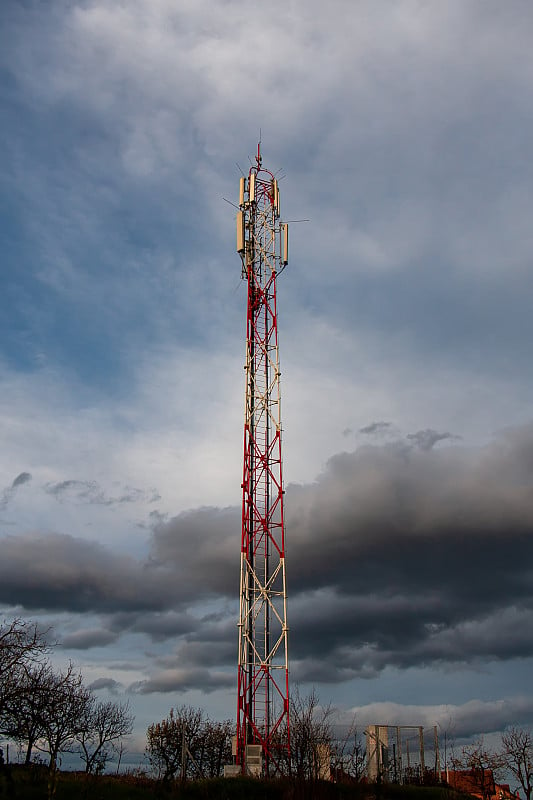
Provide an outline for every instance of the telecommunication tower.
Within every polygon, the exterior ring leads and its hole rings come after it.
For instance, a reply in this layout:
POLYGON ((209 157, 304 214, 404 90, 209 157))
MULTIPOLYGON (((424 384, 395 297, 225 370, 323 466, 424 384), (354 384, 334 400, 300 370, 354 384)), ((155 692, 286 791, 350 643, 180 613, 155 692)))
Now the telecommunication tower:
POLYGON ((290 752, 289 723, 288 640, 281 440, 280 385, 276 284, 277 277, 288 263, 288 224, 281 222, 278 180, 263 165, 259 144, 257 155, 247 177, 240 178, 237 224, 237 250, 242 260, 242 277, 247 283, 246 383, 242 496, 242 525, 241 548, 236 759, 243 772, 272 774, 277 771, 290 752))

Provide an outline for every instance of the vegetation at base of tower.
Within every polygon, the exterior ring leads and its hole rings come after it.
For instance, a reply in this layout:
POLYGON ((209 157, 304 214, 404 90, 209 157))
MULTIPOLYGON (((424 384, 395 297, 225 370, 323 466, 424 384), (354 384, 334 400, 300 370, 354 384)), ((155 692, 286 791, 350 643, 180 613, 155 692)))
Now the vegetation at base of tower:
POLYGON ((183 705, 176 709, 171 709, 168 717, 160 722, 150 725, 147 731, 147 754, 149 762, 155 775, 166 783, 177 777, 184 778, 212 778, 222 775, 225 764, 232 763, 231 738, 234 732, 234 723, 230 720, 215 722, 209 719, 202 710, 183 705))
MULTIPOLYGON (((322 706, 315 688, 306 695, 302 695, 298 686, 294 686, 289 699, 290 739, 290 759, 287 758, 287 748, 280 747, 279 751, 282 755, 279 762, 281 770, 284 775, 307 781, 319 780, 324 777, 325 771, 330 771, 333 776, 341 776, 345 779, 358 781, 364 776, 366 767, 366 750, 354 715, 348 725, 343 727, 342 734, 335 727, 336 709, 330 704, 322 706)), ((286 739, 287 733, 285 729, 280 735, 286 739)))
MULTIPOLYGON (((314 690, 304 697, 296 686, 290 698, 290 759, 287 755, 287 729, 283 728, 273 747, 272 772, 280 776, 290 777, 303 781, 315 781, 324 777, 326 773, 357 781, 363 777, 366 764, 366 753, 354 719, 341 736, 335 735, 333 725, 335 710, 330 706, 322 707, 314 690)), ((165 783, 184 777, 189 779, 212 778, 223 775, 224 765, 232 762, 231 741, 235 726, 233 721, 213 722, 199 709, 184 705, 176 709, 171 709, 167 718, 148 727, 146 753, 153 773, 165 783)))

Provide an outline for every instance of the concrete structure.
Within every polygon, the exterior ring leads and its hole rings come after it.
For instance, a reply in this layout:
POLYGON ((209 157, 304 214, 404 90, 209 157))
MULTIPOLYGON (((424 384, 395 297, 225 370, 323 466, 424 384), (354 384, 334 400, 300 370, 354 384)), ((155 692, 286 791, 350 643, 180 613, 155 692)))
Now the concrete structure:
POLYGON ((370 725, 365 732, 366 736, 367 770, 367 774, 369 782, 387 782, 389 779, 389 758, 388 735, 388 726, 370 725))
POLYGON ((367 726, 366 737, 367 774, 369 782, 415 783, 433 783, 440 782, 440 757, 438 735, 436 726, 425 731, 423 726, 374 725, 367 726))

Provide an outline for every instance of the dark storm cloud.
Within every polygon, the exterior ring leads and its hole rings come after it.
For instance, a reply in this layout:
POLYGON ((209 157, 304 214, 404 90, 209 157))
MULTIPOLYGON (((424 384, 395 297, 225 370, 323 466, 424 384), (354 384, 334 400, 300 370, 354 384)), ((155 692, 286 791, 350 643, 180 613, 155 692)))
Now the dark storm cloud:
MULTIPOLYGON (((528 634, 533 624, 533 425, 504 431, 487 447, 415 447, 403 441, 336 454, 314 484, 288 486, 286 494, 287 560, 293 677, 303 680, 342 681, 356 676, 371 677, 390 665, 400 668, 429 665, 474 665, 483 660, 504 661, 533 655, 533 642, 528 634)), ((94 543, 55 534, 3 538, 0 568, 0 601, 30 609, 94 611, 102 615, 101 638, 92 630, 70 634, 73 646, 87 647, 111 641, 122 632, 145 633, 155 642, 177 638, 175 653, 155 659, 163 677, 143 685, 142 692, 189 685, 196 667, 208 672, 197 672, 197 684, 210 688, 215 681, 212 672, 234 662, 236 605, 239 577, 240 508, 201 508, 157 524, 153 532, 150 556, 145 563, 109 551, 94 543), (217 600, 217 612, 201 612, 202 602, 217 600)))
MULTIPOLYGON (((30 610, 57 610, 77 612, 93 611, 110 615, 108 629, 115 635, 117 631, 143 632, 156 640, 187 634, 198 625, 197 621, 185 613, 181 607, 223 594, 234 595, 238 582, 239 563, 234 556, 235 535, 239 532, 240 523, 237 510, 202 509, 195 513, 185 514, 156 529, 152 556, 145 562, 112 552, 96 542, 58 533, 6 536, 0 539, 0 602, 30 610)), ((89 641, 83 633, 71 634, 73 643, 89 641)))
MULTIPOLYGON (((367 446, 334 456, 314 485, 288 487, 286 495, 287 554, 293 675, 299 679, 341 681, 356 676, 370 677, 390 665, 401 667, 432 664, 471 664, 481 659, 501 660, 533 655, 533 644, 527 633, 533 623, 533 502, 533 426, 503 432, 492 444, 475 450, 457 446, 433 450, 434 443, 452 435, 422 430, 416 448, 401 441, 382 446, 367 446)), ((153 556, 175 564, 190 582, 205 583, 231 599, 237 592, 236 544, 239 530, 238 509, 203 509, 180 516, 154 531, 153 556)))
POLYGON ((503 433, 492 445, 476 451, 455 447, 437 450, 389 446, 364 448, 335 456, 315 486, 301 487, 287 495, 288 565, 293 598, 291 612, 293 666, 309 674, 309 659, 317 652, 329 652, 335 667, 330 674, 333 681, 351 675, 371 676, 387 665, 406 666, 441 663, 471 663, 480 658, 501 659, 533 655, 533 643, 525 633, 533 621, 532 559, 533 555, 533 427, 503 433))
POLYGON ((142 564, 128 556, 115 554, 96 543, 66 535, 56 534, 28 534, 23 536, 5 536, 0 541, 0 602, 33 610, 45 609, 78 612, 90 611, 113 612, 121 610, 139 611, 164 609, 177 598, 172 573, 151 564, 142 564))
POLYGON ((234 596, 239 577, 239 560, 236 556, 236 544, 239 540, 241 524, 240 509, 233 507, 224 509, 212 508, 203 508, 182 514, 166 523, 156 526, 153 537, 152 556, 155 562, 159 564, 171 565, 178 571, 182 590, 200 596, 212 593, 234 596))

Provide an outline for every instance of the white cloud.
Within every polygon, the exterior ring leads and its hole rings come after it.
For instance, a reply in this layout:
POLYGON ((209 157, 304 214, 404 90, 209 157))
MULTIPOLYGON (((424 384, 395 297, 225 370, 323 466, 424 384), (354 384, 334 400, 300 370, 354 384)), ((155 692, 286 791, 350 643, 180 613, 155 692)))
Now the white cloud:
POLYGON ((446 734, 450 749, 458 739, 465 739, 501 730, 510 725, 529 725, 533 719, 533 702, 529 696, 511 696, 493 701, 472 700, 460 705, 449 704, 437 705, 411 705, 388 702, 374 703, 350 709, 355 714, 358 724, 362 726, 373 724, 404 725, 422 725, 428 729, 437 725, 440 739, 446 734))

